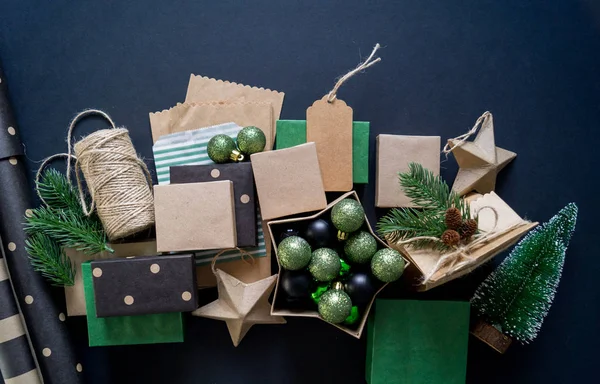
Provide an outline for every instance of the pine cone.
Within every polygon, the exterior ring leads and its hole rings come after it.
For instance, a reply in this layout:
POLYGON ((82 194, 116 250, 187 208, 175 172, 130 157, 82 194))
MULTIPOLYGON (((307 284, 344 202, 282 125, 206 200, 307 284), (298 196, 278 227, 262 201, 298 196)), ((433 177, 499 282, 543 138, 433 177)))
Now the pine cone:
POLYGON ((450 229, 445 231, 444 232, 441 237, 442 242, 446 245, 449 246, 454 246, 458 245, 461 239, 460 235, 457 231, 450 229))
POLYGON ((457 230, 461 229, 462 221, 462 216, 460 210, 454 207, 451 207, 446 211, 445 216, 445 223, 448 229, 457 230))
POLYGON ((459 231, 462 239, 467 240, 471 238, 477 231, 478 227, 478 222, 473 219, 469 219, 462 223, 462 224, 459 231))

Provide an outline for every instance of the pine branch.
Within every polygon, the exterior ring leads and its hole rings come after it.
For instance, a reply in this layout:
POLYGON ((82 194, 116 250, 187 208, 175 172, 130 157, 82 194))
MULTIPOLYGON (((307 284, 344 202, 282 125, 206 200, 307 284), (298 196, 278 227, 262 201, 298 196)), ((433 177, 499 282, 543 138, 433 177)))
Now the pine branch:
MULTIPOLYGON (((404 240, 420 236, 428 236, 440 238, 443 233, 446 229, 443 217, 435 210, 420 210, 409 208, 394 208, 387 215, 380 219, 377 225, 378 233, 392 241, 404 240)), ((410 244, 413 248, 432 248, 442 250, 447 248, 443 243, 426 240, 421 240, 410 244)))
POLYGON ((412 201, 416 205, 425 209, 445 210, 451 206, 449 199, 450 193, 448 185, 442 180, 440 176, 435 176, 432 171, 425 168, 420 164, 416 163, 409 163, 409 172, 399 174, 400 183, 405 193, 412 201))
POLYGON ((63 209, 83 214, 79 196, 75 188, 68 180, 66 176, 54 169, 48 169, 43 174, 36 187, 45 204, 53 209, 63 209))
POLYGON ((100 223, 67 209, 60 210, 56 210, 46 207, 40 207, 33 210, 31 217, 28 217, 25 225, 25 229, 28 234, 33 235, 39 233, 46 235, 63 247, 73 248, 88 254, 92 254, 104 251, 114 252, 106 243, 106 236, 100 223))
POLYGON ((74 267, 62 248, 57 243, 53 241, 47 236, 37 232, 26 240, 26 249, 29 254, 29 258, 34 270, 38 271, 55 286, 70 286, 74 285, 75 273, 74 267))

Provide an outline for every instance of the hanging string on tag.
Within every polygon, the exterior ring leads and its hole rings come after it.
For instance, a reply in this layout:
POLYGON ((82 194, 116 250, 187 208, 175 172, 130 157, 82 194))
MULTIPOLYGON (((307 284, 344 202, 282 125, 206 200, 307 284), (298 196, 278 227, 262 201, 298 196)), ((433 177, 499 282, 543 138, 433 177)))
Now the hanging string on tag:
POLYGON ((380 49, 380 45, 381 44, 377 43, 374 48, 370 55, 364 62, 359 64, 356 68, 352 70, 340 78, 336 83, 332 90, 329 92, 327 102, 331 103, 335 100, 337 96, 337 92, 343 83, 356 74, 377 63, 382 59, 378 57, 374 58, 375 53, 380 49))
POLYGON ((459 147, 466 142, 467 139, 476 133, 479 128, 488 118, 492 116, 491 112, 486 111, 477 119, 473 127, 466 133, 462 135, 456 137, 450 140, 459 140, 451 149, 449 142, 447 142, 442 151, 443 154, 445 154, 447 159, 449 154, 454 150, 452 149, 459 147))

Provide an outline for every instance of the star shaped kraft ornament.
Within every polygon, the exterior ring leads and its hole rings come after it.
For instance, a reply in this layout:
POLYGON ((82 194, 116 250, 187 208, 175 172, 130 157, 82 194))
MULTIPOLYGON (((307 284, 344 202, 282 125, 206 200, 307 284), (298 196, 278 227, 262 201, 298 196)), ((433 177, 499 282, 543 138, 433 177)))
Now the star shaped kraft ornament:
POLYGON ((277 274, 250 284, 246 284, 225 272, 219 269, 213 270, 217 280, 218 299, 192 312, 191 315, 225 321, 227 325, 233 344, 237 347, 250 328, 256 324, 285 324, 286 320, 280 316, 270 316, 271 305, 267 301, 277 279, 277 274))
POLYGON ((452 152, 459 166, 459 171, 451 189, 462 196, 474 190, 482 194, 494 191, 498 172, 518 155, 515 153, 495 146, 493 115, 489 112, 485 112, 477 121, 474 126, 469 132, 454 139, 449 140, 443 152, 447 154, 452 152), (481 124, 479 132, 473 141, 466 140, 476 132, 481 124))

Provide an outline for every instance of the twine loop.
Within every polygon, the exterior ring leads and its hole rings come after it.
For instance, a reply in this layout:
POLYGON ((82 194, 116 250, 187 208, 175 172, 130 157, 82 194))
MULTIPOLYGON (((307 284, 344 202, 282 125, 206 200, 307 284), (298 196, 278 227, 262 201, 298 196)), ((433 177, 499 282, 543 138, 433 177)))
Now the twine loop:
POLYGON ((233 251, 237 250, 241 255, 241 259, 246 263, 249 265, 254 265, 255 261, 254 257, 247 251, 243 249, 238 247, 233 247, 235 248, 229 248, 223 249, 216 254, 212 259, 211 264, 211 268, 212 272, 216 275, 216 269, 215 267, 217 259, 226 252, 233 251))
POLYGON ((356 74, 375 64, 382 59, 378 57, 374 58, 375 53, 380 49, 380 45, 381 44, 377 43, 374 48, 369 57, 365 61, 361 63, 354 69, 350 71, 339 79, 336 83, 333 88, 329 93, 327 99, 328 103, 332 103, 336 99, 338 90, 344 82, 356 74))
POLYGON ((476 133, 479 128, 487 119, 493 117, 490 111, 486 111, 477 119, 473 127, 469 131, 450 140, 459 140, 451 149, 448 141, 441 152, 448 156, 455 148, 459 147, 465 143, 469 137, 476 133))
POLYGON ((56 159, 59 158, 66 157, 69 164, 71 159, 76 160, 76 157, 67 153, 58 153, 45 158, 42 162, 36 173, 35 178, 35 190, 38 197, 42 203, 48 206, 48 203, 44 199, 41 194, 39 190, 39 184, 43 170, 47 167, 46 166, 56 159))

